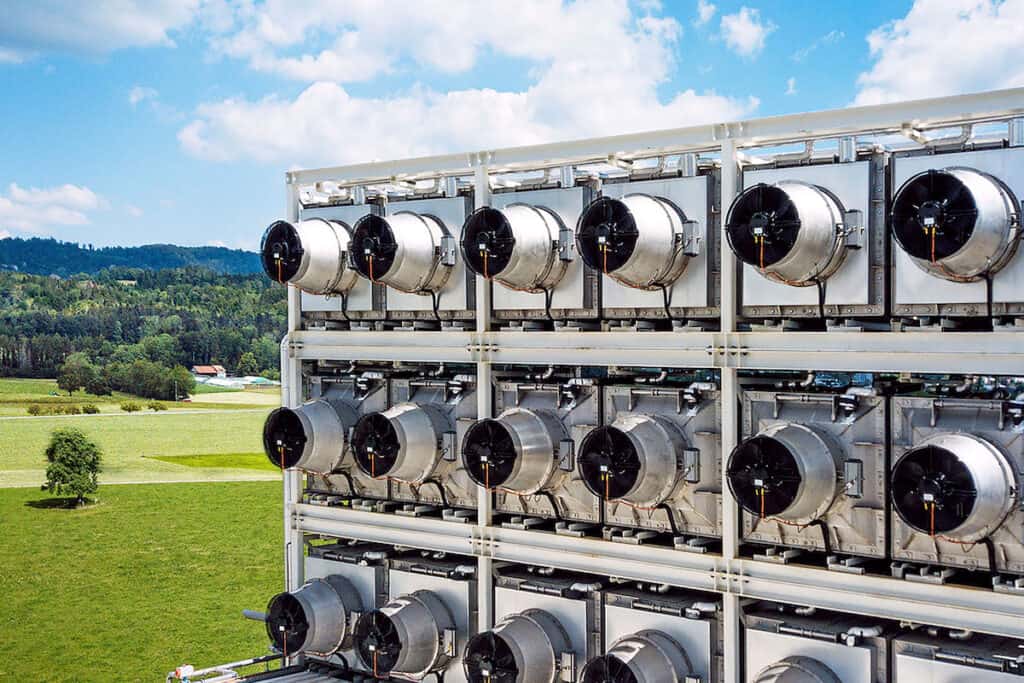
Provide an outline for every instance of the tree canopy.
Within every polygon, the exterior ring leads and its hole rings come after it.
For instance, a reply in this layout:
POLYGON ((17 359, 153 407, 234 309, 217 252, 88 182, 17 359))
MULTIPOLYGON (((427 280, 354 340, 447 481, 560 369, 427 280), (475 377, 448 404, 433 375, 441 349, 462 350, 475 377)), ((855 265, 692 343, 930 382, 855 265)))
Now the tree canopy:
POLYGON ((62 428, 54 431, 45 452, 47 463, 45 488, 56 495, 73 495, 79 505, 85 502, 86 496, 98 490, 98 476, 101 470, 101 452, 98 446, 79 429, 71 428, 62 428))

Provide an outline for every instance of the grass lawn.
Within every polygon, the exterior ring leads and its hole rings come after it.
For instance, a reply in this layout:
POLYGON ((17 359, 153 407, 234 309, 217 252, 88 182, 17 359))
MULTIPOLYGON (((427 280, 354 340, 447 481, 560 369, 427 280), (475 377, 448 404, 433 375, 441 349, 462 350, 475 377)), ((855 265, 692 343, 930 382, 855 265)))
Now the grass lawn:
POLYGON ((263 452, 257 453, 203 454, 199 455, 155 456, 153 459, 177 465, 200 468, 234 468, 273 472, 280 472, 280 469, 271 463, 263 452))
POLYGON ((282 587, 281 485, 273 482, 237 482, 233 483, 170 484, 101 487, 98 505, 79 510, 56 508, 45 494, 33 489, 0 489, 0 592, 5 606, 0 614, 0 681, 162 681, 166 672, 183 663, 205 666, 266 653, 267 640, 261 624, 241 618, 242 608, 263 609, 270 597, 282 587))

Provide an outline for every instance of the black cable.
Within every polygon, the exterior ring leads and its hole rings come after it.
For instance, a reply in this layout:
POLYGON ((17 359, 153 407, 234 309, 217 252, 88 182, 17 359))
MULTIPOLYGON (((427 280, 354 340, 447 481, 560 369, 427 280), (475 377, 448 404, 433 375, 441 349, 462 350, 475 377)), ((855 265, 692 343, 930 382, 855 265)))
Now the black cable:
MULTIPOLYGON (((442 504, 445 508, 450 507, 445 490, 441 483, 436 479, 431 478, 424 481, 422 485, 431 484, 435 486, 438 490, 441 498, 442 504)), ((417 497, 419 495, 417 489, 417 497)))
POLYGON ((340 292, 341 302, 341 314, 345 320, 351 323, 352 321, 348 314, 348 291, 340 292))
POLYGON ((993 277, 991 272, 986 272, 984 276, 986 287, 986 306, 987 316, 994 328, 995 324, 993 316, 993 277))
POLYGON ((347 471, 338 470, 334 470, 329 473, 329 475, 334 476, 340 476, 345 479, 349 488, 349 495, 354 496, 356 492, 353 480, 351 476, 347 471))
POLYGON ((667 503, 662 503, 656 506, 656 509, 663 509, 666 513, 673 535, 677 537, 682 535, 679 530, 672 510, 667 503))
POLYGON ((545 312, 548 319, 549 319, 553 324, 555 320, 552 314, 551 309, 553 294, 553 288, 543 288, 544 297, 545 303, 545 312))
POLYGON ((813 280, 817 288, 818 300, 818 306, 819 318, 824 321, 826 318, 825 309, 826 289, 826 285, 824 281, 817 278, 813 280))
POLYGON ((441 318, 439 314, 439 308, 440 292, 436 292, 431 289, 430 293, 432 300, 432 305, 433 313, 435 318, 440 324, 441 318))
POLYGON ((671 313, 670 308, 671 295, 667 286, 662 284, 663 285, 659 285, 663 296, 663 305, 665 314, 668 321, 673 321, 674 319, 671 313))
POLYGON ((563 519, 557 505, 556 500, 550 491, 542 490, 536 494, 546 498, 551 506, 556 521, 561 522, 563 519))
POLYGON ((994 543, 990 537, 984 537, 981 541, 985 546, 987 551, 989 571, 993 576, 998 573, 997 564, 996 551, 994 543))
POLYGON ((808 526, 817 526, 821 529, 821 534, 825 549, 826 556, 832 556, 832 548, 828 525, 821 519, 817 519, 808 523, 808 526))

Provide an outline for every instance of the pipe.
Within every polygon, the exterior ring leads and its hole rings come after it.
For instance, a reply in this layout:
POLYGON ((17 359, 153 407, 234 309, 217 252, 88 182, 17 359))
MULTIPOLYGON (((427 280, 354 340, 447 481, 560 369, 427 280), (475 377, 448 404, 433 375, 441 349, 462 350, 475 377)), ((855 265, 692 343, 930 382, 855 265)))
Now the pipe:
POLYGON ((797 607, 793 610, 797 615, 804 616, 811 616, 815 614, 817 610, 815 607, 805 606, 807 607, 797 607))
POLYGON ((849 628, 846 632, 846 635, 857 637, 879 637, 883 632, 883 628, 877 625, 875 626, 866 627, 858 626, 849 628))
POLYGON ((950 630, 948 634, 950 638, 956 640, 961 641, 965 641, 973 637, 973 631, 966 629, 960 630, 950 630))
POLYGON ((246 609, 241 612, 244 618, 256 621, 265 622, 267 618, 266 612, 257 611, 253 610, 246 609))

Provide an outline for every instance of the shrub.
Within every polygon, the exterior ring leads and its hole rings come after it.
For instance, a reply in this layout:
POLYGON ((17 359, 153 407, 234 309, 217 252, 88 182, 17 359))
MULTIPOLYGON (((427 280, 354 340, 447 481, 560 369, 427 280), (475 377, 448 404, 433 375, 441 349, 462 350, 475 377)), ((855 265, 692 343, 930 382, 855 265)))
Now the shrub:
POLYGON ((66 415, 77 415, 82 413, 81 409, 77 405, 67 405, 61 407, 61 412, 66 415))
POLYGON ((81 408, 82 413, 90 415, 98 414, 100 411, 98 407, 94 404, 83 404, 81 408))
POLYGON ((143 408, 138 402, 132 401, 125 401, 120 404, 120 409, 125 412, 130 413, 139 411, 143 408))
POLYGON ((33 404, 28 406, 27 413, 32 416, 38 416, 43 414, 43 407, 37 404, 33 404))
POLYGON ((58 495, 70 494, 75 496, 79 505, 85 502, 85 496, 98 490, 98 475, 101 470, 101 453, 97 445, 86 436, 81 430, 69 428, 54 430, 45 452, 47 463, 45 488, 58 495))
POLYGON ((158 401, 152 400, 147 403, 147 407, 155 412, 167 410, 167 407, 162 403, 158 401))

